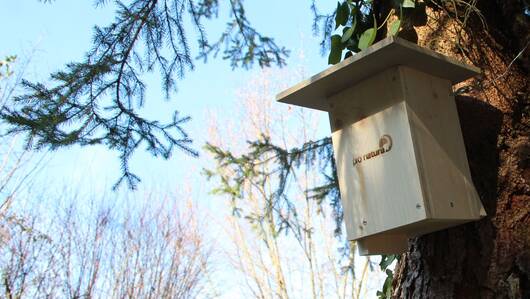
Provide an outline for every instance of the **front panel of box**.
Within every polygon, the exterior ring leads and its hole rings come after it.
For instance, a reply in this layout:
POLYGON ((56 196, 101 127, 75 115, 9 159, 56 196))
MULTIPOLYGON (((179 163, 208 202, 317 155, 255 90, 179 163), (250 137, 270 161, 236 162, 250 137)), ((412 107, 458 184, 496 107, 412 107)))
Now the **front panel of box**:
POLYGON ((426 216, 424 207, 420 182, 407 115, 407 104, 403 101, 392 106, 333 133, 332 137, 337 167, 337 171, 348 237, 352 240, 393 229, 423 220, 426 216))

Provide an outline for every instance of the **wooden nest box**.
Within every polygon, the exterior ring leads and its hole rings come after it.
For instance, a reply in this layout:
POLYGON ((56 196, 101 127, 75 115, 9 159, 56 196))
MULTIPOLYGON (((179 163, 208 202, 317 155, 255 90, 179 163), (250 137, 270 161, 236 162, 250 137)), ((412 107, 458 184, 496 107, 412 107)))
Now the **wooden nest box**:
POLYGON ((375 44, 367 49, 288 89, 277 95, 277 101, 329 112, 335 158, 348 239, 358 241, 360 255, 401 253, 406 250, 409 238, 475 220, 486 215, 471 179, 459 121, 452 89, 452 85, 479 74, 478 69, 398 38, 390 37, 375 44))

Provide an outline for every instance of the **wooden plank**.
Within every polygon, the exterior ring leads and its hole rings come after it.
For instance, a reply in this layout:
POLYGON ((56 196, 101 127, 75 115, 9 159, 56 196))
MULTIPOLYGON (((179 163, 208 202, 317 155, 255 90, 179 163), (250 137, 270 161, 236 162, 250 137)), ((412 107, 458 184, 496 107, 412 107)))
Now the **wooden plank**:
POLYGON ((329 111, 329 105, 327 98, 345 89, 354 85, 358 82, 394 66, 403 65, 431 74, 438 77, 447 79, 454 84, 476 75, 481 72, 478 68, 461 63, 451 58, 427 49, 418 46, 405 40, 395 37, 388 37, 366 49, 341 62, 278 94, 276 98, 280 102, 301 106, 324 111, 329 111))
POLYGON ((420 180, 416 163, 406 110, 406 103, 402 101, 388 108, 333 133, 332 138, 342 201, 348 238, 353 240, 372 235, 426 219, 420 180))
POLYGON ((357 240, 358 249, 361 256, 372 255, 379 254, 377 255, 402 253, 407 249, 408 245, 408 236, 404 234, 380 234, 376 235, 367 237, 357 240))
POLYGON ((462 219, 473 220, 480 219, 482 206, 472 183, 455 103, 450 82, 446 80, 406 67, 399 67, 402 79, 409 121, 422 183, 422 187, 429 218, 440 219, 462 219))
POLYGON ((394 104, 404 100, 402 85, 399 79, 400 74, 397 67, 393 67, 363 80, 329 98, 331 132, 335 132, 343 127, 347 126, 387 108, 394 104))

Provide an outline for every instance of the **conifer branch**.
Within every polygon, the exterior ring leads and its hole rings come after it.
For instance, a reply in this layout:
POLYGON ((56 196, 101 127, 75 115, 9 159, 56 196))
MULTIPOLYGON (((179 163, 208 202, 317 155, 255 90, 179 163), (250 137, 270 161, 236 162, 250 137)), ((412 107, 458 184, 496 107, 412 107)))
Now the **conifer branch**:
POLYGON ((320 205, 327 199, 332 209, 336 225, 335 230, 336 235, 340 235, 343 216, 333 154, 333 149, 330 137, 314 141, 305 142, 301 147, 288 149, 273 144, 268 136, 262 136, 258 141, 249 142, 249 150, 244 154, 237 156, 226 150, 208 143, 205 148, 217 162, 217 170, 203 170, 208 178, 218 178, 220 185, 212 192, 230 196, 234 209, 234 214, 238 213, 237 201, 245 198, 244 188, 245 184, 254 184, 275 178, 274 192, 269 200, 271 205, 267 213, 274 213, 278 216, 279 230, 290 230, 296 226, 291 225, 289 214, 297 212, 290 209, 294 206, 287 191, 289 182, 295 174, 295 170, 303 166, 309 169, 316 168, 322 176, 322 184, 306 191, 310 199, 314 200, 320 205), (266 163, 268 171, 261 170, 266 163))
MULTIPOLYGON (((198 156, 197 151, 191 148, 191 139, 186 133, 183 126, 190 118, 181 116, 175 111, 173 119, 166 123, 144 118, 139 110, 145 102, 145 86, 142 75, 155 69, 159 69, 166 98, 175 90, 175 80, 183 77, 185 72, 194 68, 193 58, 183 20, 188 13, 198 34, 199 51, 197 56, 205 59, 222 51, 224 59, 228 59, 233 67, 249 67, 255 59, 260 66, 283 65, 287 54, 285 49, 277 46, 272 39, 260 35, 248 22, 241 1, 232 0, 227 4, 230 9, 237 7, 231 23, 240 22, 239 30, 224 33, 216 43, 209 44, 201 22, 218 16, 219 3, 215 0, 133 0, 127 2, 115 1, 116 10, 114 22, 107 26, 94 28, 92 49, 87 52, 83 61, 66 64, 65 68, 52 74, 49 83, 21 82, 25 92, 14 99, 14 104, 1 110, 0 117, 10 126, 7 133, 24 133, 28 148, 45 148, 56 149, 76 144, 82 146, 100 144, 119 152, 122 174, 114 188, 125 182, 133 189, 141 179, 130 171, 128 161, 140 145, 145 145, 152 155, 168 159, 176 148, 192 156, 198 156), (241 46, 243 39, 249 42, 241 46), (228 46, 221 50, 221 44, 228 46)), ((94 5, 99 6, 107 4, 106 0, 97 0, 94 5)))

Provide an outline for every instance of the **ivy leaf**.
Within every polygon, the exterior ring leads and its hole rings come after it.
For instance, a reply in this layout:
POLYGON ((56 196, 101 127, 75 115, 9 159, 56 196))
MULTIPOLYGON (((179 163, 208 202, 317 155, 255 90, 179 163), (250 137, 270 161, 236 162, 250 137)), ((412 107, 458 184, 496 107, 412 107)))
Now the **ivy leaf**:
POLYGON ((399 20, 395 20, 390 26, 389 31, 389 35, 391 36, 395 36, 399 30, 401 26, 401 21, 399 20))
POLYGON ((371 45, 372 45, 376 37, 376 28, 369 28, 363 32, 359 40, 359 43, 358 48, 362 50, 364 50, 370 46, 371 45))
POLYGON ((354 31, 354 28, 352 27, 348 27, 347 29, 342 36, 341 41, 343 43, 347 42, 351 37, 354 31))
POLYGON ((382 255, 381 258, 381 260, 379 264, 381 268, 381 270, 385 270, 387 269, 389 265, 391 265, 394 260, 396 259, 396 255, 382 255))
POLYGON ((335 21, 336 24, 335 29, 337 29, 340 25, 344 26, 347 22, 349 17, 350 12, 349 7, 347 2, 343 2, 342 5, 339 1, 337 4, 337 8, 336 12, 335 21))
POLYGON ((341 59, 343 47, 341 40, 341 36, 339 35, 333 35, 331 38, 331 48, 330 53, 328 59, 328 64, 337 64, 341 59))
POLYGON ((386 271, 387 277, 384 282, 381 294, 380 293, 381 298, 386 298, 390 299, 391 297, 392 285, 393 277, 393 273, 391 270, 387 269, 386 271))
POLYGON ((354 32, 356 28, 357 20, 356 16, 354 16, 352 26, 350 27, 343 33, 341 41, 343 43, 347 42, 350 39, 354 32))
POLYGON ((413 0, 403 0, 402 7, 405 8, 414 8, 415 6, 415 1, 413 0))

